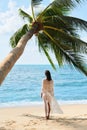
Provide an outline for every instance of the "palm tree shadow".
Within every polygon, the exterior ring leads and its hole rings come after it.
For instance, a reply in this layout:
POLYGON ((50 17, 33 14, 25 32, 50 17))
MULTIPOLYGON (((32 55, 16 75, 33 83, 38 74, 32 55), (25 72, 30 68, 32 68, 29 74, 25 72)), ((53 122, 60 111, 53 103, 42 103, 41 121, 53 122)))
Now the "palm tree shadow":
MULTIPOLYGON (((72 118, 63 118, 53 119, 60 124, 61 125, 62 125, 73 128, 81 128, 78 130, 83 130, 83 128, 84 126, 87 130, 87 125, 84 125, 83 127, 83 122, 86 121, 87 123, 87 118, 81 118, 76 117, 72 118)), ((85 124, 87 124, 86 122, 85 124)))
MULTIPOLYGON (((86 130, 87 129, 87 125, 84 125, 83 127, 83 122, 86 121, 87 123, 87 118, 83 117, 85 118, 71 117, 72 118, 64 117, 57 117, 51 116, 49 120, 47 121, 52 121, 54 123, 58 123, 58 125, 67 127, 74 128, 72 129, 81 128, 78 130, 83 130, 83 128, 84 126, 86 130)), ((38 120, 38 119, 42 121, 46 120, 45 119, 45 117, 37 115, 29 114, 23 114, 25 115, 21 115, 29 118, 33 118, 38 120)), ((85 124, 87 124, 86 122, 85 124)))

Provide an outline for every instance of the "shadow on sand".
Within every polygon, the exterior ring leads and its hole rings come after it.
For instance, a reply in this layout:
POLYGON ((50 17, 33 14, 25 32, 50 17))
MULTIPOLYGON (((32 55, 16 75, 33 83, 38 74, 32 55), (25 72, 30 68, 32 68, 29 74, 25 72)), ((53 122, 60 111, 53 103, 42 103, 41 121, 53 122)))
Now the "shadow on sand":
MULTIPOLYGON (((84 126, 84 122, 86 122, 85 124, 87 124, 87 119, 87 118, 83 117, 85 118, 79 117, 81 118, 77 117, 70 117, 72 118, 64 117, 57 117, 51 116, 49 120, 47 120, 49 124, 50 120, 52 124, 53 123, 56 123, 57 126, 57 122, 59 126, 63 126, 67 128, 70 128, 74 130, 83 130, 84 127, 84 130, 87 130, 87 125, 85 125, 84 126)), ((42 121, 46 120, 45 117, 40 116, 32 114, 23 114, 25 115, 21 115, 23 116, 31 118, 36 118, 34 119, 42 121)))

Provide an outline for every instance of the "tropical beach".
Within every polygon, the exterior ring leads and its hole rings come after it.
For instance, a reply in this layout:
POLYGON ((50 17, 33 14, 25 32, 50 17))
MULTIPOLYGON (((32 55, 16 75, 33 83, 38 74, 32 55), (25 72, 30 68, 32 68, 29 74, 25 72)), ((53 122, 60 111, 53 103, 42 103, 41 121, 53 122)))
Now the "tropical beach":
POLYGON ((1 0, 0 5, 0 34, 1 38, 0 55, 0 130, 87 130, 87 41, 87 22, 87 18, 85 14, 87 7, 86 3, 79 0, 52 0, 47 2, 47 0, 27 0, 25 3, 25 0, 6 0, 4 5, 4 0, 1 0), (52 103, 56 103, 53 108, 58 108, 58 103, 63 113, 59 115, 58 111, 50 114, 52 103), (49 72, 49 75, 45 73, 43 72, 49 72), (78 9, 73 12, 74 8, 78 9), (84 4, 81 7, 80 3, 84 4), (45 102, 45 108, 43 107, 45 102))
POLYGON ((16 65, 6 79, 2 86, 1 88, 0 86, 0 130, 51 130, 59 130, 57 129, 66 130, 87 130, 87 91, 87 86, 86 84, 87 80, 85 76, 73 69, 73 71, 67 66, 57 70, 57 72, 53 71, 53 70, 50 65, 16 65), (63 111, 63 114, 53 113, 51 115, 50 119, 48 120, 45 119, 44 104, 40 96, 42 79, 44 78, 44 72, 48 67, 52 73, 52 76, 55 82, 55 87, 54 85, 55 93, 55 98, 57 99, 60 106, 63 111), (72 73, 72 76, 70 76, 70 73, 72 73), (39 76, 37 78, 36 74, 37 75, 39 76), (22 82, 24 79, 24 83, 22 82), (19 81, 16 80, 19 79, 19 81))
POLYGON ((20 107, 0 108, 0 130, 32 130, 59 130, 57 129, 66 130, 87 130, 87 104, 83 104, 76 105, 78 104, 75 104, 71 105, 62 105, 61 107, 64 113, 62 114, 52 114, 49 120, 46 120, 44 116, 44 107, 43 105, 29 106, 20 107))

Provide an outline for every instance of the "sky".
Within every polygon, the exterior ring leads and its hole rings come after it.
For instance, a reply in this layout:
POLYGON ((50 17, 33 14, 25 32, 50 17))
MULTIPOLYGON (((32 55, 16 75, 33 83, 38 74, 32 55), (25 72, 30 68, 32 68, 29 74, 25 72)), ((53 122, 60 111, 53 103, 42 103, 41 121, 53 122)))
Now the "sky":
MULTIPOLYGON (((13 34, 19 28, 24 24, 25 24, 25 21, 22 20, 18 14, 18 9, 20 8, 30 13, 31 13, 30 9, 30 0, 0 0, 0 61, 2 61, 12 49, 9 43, 9 40, 10 38, 13 34)), ((49 64, 49 63, 46 57, 43 53, 39 53, 36 41, 34 36, 31 40, 29 40, 27 45, 22 56, 20 58, 16 63, 17 64, 49 64)), ((75 17, 77 17, 87 21, 87 14, 86 16, 87 8, 87 0, 84 1, 86 2, 84 2, 74 9, 74 10, 69 14, 75 17)), ((87 33, 83 32, 79 32, 81 33, 81 40, 82 38, 85 42, 87 39, 87 33)), ((48 3, 47 0, 43 0, 43 5, 41 5, 41 9, 44 5, 45 6, 51 2, 53 0, 48 0, 48 3)), ((54 56, 51 54, 50 54, 53 58, 55 63, 56 63, 54 56)))

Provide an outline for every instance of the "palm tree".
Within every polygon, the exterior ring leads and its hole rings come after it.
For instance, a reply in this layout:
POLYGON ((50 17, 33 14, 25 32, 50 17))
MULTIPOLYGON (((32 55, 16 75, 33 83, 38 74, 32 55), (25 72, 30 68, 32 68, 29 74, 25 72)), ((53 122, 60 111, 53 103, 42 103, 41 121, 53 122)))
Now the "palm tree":
POLYGON ((43 51, 47 57, 53 68, 55 69, 55 66, 49 54, 49 50, 51 50, 54 54, 58 63, 59 66, 63 65, 66 62, 70 64, 71 65, 75 66, 78 70, 82 71, 86 76, 87 74, 87 69, 85 65, 84 55, 83 54, 85 53, 85 49, 84 48, 86 47, 87 43, 81 40, 77 31, 79 29, 87 30, 87 22, 83 20, 78 18, 72 17, 68 15, 70 10, 82 1, 80 0, 55 0, 51 3, 41 12, 39 12, 36 16, 34 12, 34 7, 38 6, 42 1, 43 0, 31 0, 31 2, 32 16, 21 9, 19 9, 19 13, 23 18, 28 20, 28 24, 23 25, 23 27, 22 27, 16 32, 14 34, 10 39, 10 43, 13 48, 13 49, 8 55, 0 64, 0 85, 4 79, 11 69, 15 63, 19 58, 22 54, 26 45, 28 40, 34 35, 35 35, 38 40, 37 45, 38 43, 39 50, 40 52, 43 51))

